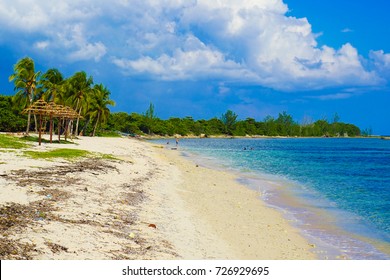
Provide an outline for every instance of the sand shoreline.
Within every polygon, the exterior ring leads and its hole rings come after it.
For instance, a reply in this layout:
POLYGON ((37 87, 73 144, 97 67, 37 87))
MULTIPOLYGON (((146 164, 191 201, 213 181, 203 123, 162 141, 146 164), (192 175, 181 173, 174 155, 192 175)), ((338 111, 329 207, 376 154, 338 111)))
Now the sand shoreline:
POLYGON ((53 161, 35 160, 18 155, 18 151, 0 152, 0 206, 3 212, 10 203, 21 213, 27 215, 26 221, 19 221, 24 226, 2 224, 3 243, 13 243, 15 247, 0 255, 1 259, 206 259, 316 259, 312 246, 277 210, 267 207, 259 198, 259 193, 239 184, 233 174, 198 166, 181 156, 179 152, 162 148, 151 143, 125 138, 96 138, 82 137, 72 145, 45 145, 32 148, 44 150, 63 147, 87 150, 111 155, 120 160, 91 159, 78 163, 57 159, 53 161), (20 180, 27 177, 43 179, 30 182, 20 180))

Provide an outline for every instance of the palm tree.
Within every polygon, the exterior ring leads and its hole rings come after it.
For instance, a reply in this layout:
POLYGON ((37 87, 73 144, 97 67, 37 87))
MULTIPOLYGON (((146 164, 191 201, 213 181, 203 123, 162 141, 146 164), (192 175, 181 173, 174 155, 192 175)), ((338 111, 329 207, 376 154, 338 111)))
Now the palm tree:
POLYGON ((62 97, 61 95, 63 91, 64 83, 65 81, 63 76, 59 70, 54 68, 47 70, 45 74, 43 74, 41 78, 40 83, 42 86, 42 90, 44 99, 49 102, 55 102, 59 100, 61 100, 57 103, 62 103, 62 97))
POLYGON ((115 102, 109 99, 110 91, 106 87, 100 84, 94 86, 93 96, 89 101, 89 113, 92 120, 93 118, 95 122, 92 136, 95 136, 98 125, 106 122, 109 116, 110 112, 108 105, 114 106, 115 102))
MULTIPOLYGON (((24 107, 27 107, 32 104, 35 98, 37 87, 37 82, 41 74, 40 71, 35 72, 35 67, 34 62, 30 57, 25 57, 17 62, 14 67, 14 72, 9 78, 9 82, 14 81, 15 90, 17 91, 14 97, 14 102, 24 107)), ((26 134, 28 134, 30 126, 31 118, 31 112, 28 112, 28 118, 27 123, 26 134)), ((36 131, 38 126, 35 126, 36 131)))
POLYGON ((81 112, 86 105, 88 96, 92 92, 93 78, 91 77, 87 77, 87 74, 83 71, 75 73, 70 79, 69 77, 67 84, 67 88, 69 96, 69 100, 74 107, 74 110, 80 115, 77 117, 75 135, 78 135, 78 129, 80 117, 81 112))
MULTIPOLYGON (((42 96, 46 101, 55 103, 59 104, 63 104, 63 90, 65 82, 63 76, 59 70, 54 68, 50 69, 44 74, 43 73, 40 83, 42 86, 42 96)), ((49 131, 50 137, 50 144, 52 141, 52 136, 54 127, 53 116, 53 112, 50 115, 50 127, 49 131)), ((58 126, 60 126, 60 121, 58 121, 58 126)))

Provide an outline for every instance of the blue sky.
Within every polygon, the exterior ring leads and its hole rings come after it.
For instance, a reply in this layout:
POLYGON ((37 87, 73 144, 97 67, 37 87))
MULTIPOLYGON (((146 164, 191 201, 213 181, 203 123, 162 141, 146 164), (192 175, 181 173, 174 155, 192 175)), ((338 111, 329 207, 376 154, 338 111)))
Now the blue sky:
POLYGON ((361 1, 333 0, 324 1, 316 0, 214 0, 70 0, 66 1, 0 0, 0 93, 13 95, 13 85, 7 81, 17 60, 26 56, 33 57, 37 70, 45 71, 50 68, 58 68, 66 77, 82 69, 93 76, 95 83, 103 83, 109 88, 117 105, 111 110, 144 113, 150 102, 154 103, 158 116, 162 118, 192 116, 196 119, 218 117, 228 109, 235 111, 241 119, 251 117, 261 120, 268 115, 277 117, 279 113, 285 111, 293 115, 296 121, 325 118, 331 121, 334 114, 338 113, 342 121, 354 123, 363 129, 371 127, 376 134, 390 134, 390 20, 387 14, 390 4, 384 0, 361 1))

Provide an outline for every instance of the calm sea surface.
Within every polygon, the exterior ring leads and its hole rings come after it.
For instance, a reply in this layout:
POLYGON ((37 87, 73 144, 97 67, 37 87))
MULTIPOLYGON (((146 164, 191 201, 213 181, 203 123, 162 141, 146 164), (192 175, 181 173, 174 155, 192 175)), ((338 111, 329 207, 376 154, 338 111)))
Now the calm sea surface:
MULTIPOLYGON (((317 245, 316 252, 323 258, 376 259, 389 259, 390 237, 390 141, 375 139, 297 139, 180 139, 179 150, 198 163, 212 167, 236 172, 240 176, 240 181, 261 194, 261 198, 273 207, 277 208, 300 229, 310 239, 317 245)), ((167 140, 157 142, 166 144, 167 140)), ((167 147, 173 146, 173 140, 167 147)))

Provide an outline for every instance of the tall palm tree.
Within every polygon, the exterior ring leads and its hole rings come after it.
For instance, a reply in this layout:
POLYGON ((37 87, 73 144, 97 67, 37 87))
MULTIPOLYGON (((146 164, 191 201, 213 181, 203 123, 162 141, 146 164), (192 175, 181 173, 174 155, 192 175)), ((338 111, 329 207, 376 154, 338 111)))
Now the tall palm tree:
POLYGON ((106 122, 109 116, 110 112, 108 105, 114 106, 115 102, 109 99, 110 91, 104 86, 101 84, 99 84, 94 86, 93 96, 90 100, 89 105, 89 112, 90 116, 95 122, 92 136, 95 136, 97 128, 101 124, 106 122))
MULTIPOLYGON (((46 101, 64 105, 63 102, 63 90, 65 81, 61 72, 57 69, 53 68, 46 71, 42 76, 40 83, 42 86, 42 96, 46 101)), ((49 131, 50 137, 50 142, 52 142, 52 138, 54 126, 53 113, 50 113, 50 127, 49 131)), ((60 126, 60 121, 58 121, 58 126, 60 126)))
POLYGON ((41 78, 40 83, 42 86, 42 90, 44 99, 49 102, 53 102, 62 103, 62 94, 64 86, 64 82, 65 82, 64 78, 60 71, 57 69, 53 68, 48 70, 43 74, 41 78))
MULTIPOLYGON (((24 107, 27 107, 33 103, 37 89, 37 85, 41 72, 35 72, 35 67, 34 62, 30 57, 25 57, 17 62, 14 66, 14 72, 9 78, 9 82, 14 81, 14 87, 17 91, 14 97, 14 101, 18 104, 24 107)), ((29 112, 28 115, 26 134, 28 134, 30 126, 31 118, 31 112, 29 112)), ((37 131, 37 126, 35 128, 37 131)))
POLYGON ((69 96, 69 100, 73 107, 75 111, 79 113, 76 123, 75 135, 78 135, 78 129, 79 125, 80 115, 83 109, 86 105, 88 96, 92 92, 93 78, 91 77, 87 77, 87 74, 83 71, 75 73, 70 79, 69 77, 67 84, 67 88, 69 96))

